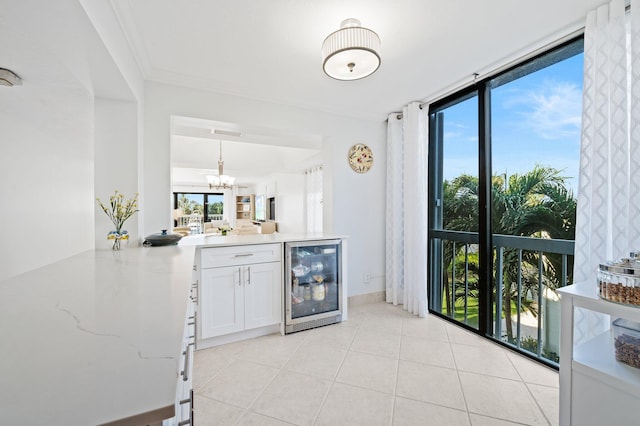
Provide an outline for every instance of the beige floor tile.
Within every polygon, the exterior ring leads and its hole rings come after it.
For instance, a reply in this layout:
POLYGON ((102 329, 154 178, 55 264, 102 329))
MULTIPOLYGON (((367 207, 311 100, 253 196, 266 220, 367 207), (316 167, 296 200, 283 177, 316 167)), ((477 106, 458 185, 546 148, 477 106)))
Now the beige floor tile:
POLYGON ((233 362, 234 358, 233 356, 223 351, 216 350, 216 348, 209 348, 211 349, 199 350, 194 353, 193 379, 192 383, 193 389, 197 391, 219 372, 233 362))
POLYGON ((240 360, 236 360, 222 370, 212 379, 200 389, 199 393, 204 396, 244 408, 248 408, 273 379, 278 372, 278 369, 250 362, 240 360))
POLYGON ((353 328, 359 328, 361 324, 365 321, 368 316, 367 311, 349 309, 348 315, 348 319, 340 323, 345 326, 353 328))
POLYGON ((551 425, 559 425, 559 389, 557 388, 544 386, 533 384, 527 384, 527 386, 533 395, 538 404, 542 410, 545 416, 551 425))
POLYGON ((258 363, 276 368, 282 368, 301 345, 310 336, 296 333, 285 336, 275 334, 248 340, 236 356, 239 359, 258 363))
POLYGON ((311 330, 310 335, 306 342, 309 343, 329 345, 335 348, 344 349, 349 349, 357 331, 355 327, 349 327, 346 323, 340 323, 311 330))
POLYGON ((402 339, 400 353, 400 359, 428 364, 438 366, 450 368, 455 368, 455 363, 449 342, 444 342, 432 340, 426 340, 416 337, 403 335, 402 339))
POLYGON ((490 344, 486 339, 472 332, 465 329, 460 326, 450 323, 444 319, 445 323, 445 329, 447 333, 448 340, 452 343, 454 343, 475 346, 486 346, 490 344))
POLYGON ((245 412, 245 410, 234 406, 213 400, 206 397, 196 395, 194 403, 194 421, 196 421, 198 425, 207 425, 228 426, 235 425, 245 412))
POLYGON ((483 416, 476 414, 470 413, 469 416, 471 420, 471 425, 474 426, 522 426, 522 423, 517 423, 511 422, 504 420, 491 417, 483 416))
POLYGON ((535 402, 524 382, 465 372, 459 372, 462 385, 469 412, 503 419, 509 421, 523 423, 529 425, 548 425, 547 421, 535 402))
POLYGON ((432 425, 455 426, 469 426, 470 424, 468 413, 466 411, 449 408, 423 402, 396 397, 394 409, 393 425, 402 426, 425 426, 427 423, 432 425))
POLYGON ((559 375, 557 371, 533 361, 521 355, 515 353, 507 349, 506 354, 514 365, 516 369, 524 382, 559 388, 559 375))
POLYGON ((425 318, 422 318, 414 316, 403 320, 403 327, 402 334, 405 336, 409 336, 416 337, 428 340, 433 340, 445 342, 449 342, 444 322, 445 321, 432 315, 425 318))
POLYGON ((349 352, 336 378, 336 381, 377 391, 394 395, 396 383, 396 376, 398 364, 398 360, 365 353, 349 352))
POLYGON ((399 354, 401 338, 401 334, 392 334, 366 331, 359 329, 351 345, 350 350, 354 351, 370 353, 371 354, 389 357, 396 359, 399 357, 399 354))
POLYGON ((251 426, 311 425, 315 421, 320 425, 441 425, 458 425, 503 426, 519 424, 557 424, 558 374, 554 371, 435 316, 419 318, 405 312, 401 307, 380 303, 360 306, 350 312, 350 321, 284 336, 278 334, 196 351, 194 358, 195 419, 198 425, 222 425, 233 424, 251 426), (468 369, 487 373, 482 375, 466 371, 468 369))
MULTIPOLYGON (((403 319, 397 315, 377 315, 373 314, 368 316, 362 323, 358 329, 368 331, 379 333, 387 333, 397 335, 401 334, 402 330, 402 323, 403 319)), ((391 308, 395 310, 399 308, 391 308)))
POLYGON ((331 385, 330 381, 320 379, 310 376, 293 372, 282 370, 260 396, 250 408, 251 411, 298 425, 311 425, 319 410, 331 385))
POLYGON ((389 317, 405 317, 410 314, 400 305, 394 305, 390 303, 383 302, 381 303, 375 303, 363 304, 356 307, 361 309, 368 314, 382 315, 389 317))
POLYGON ((464 398, 456 370, 401 360, 399 361, 398 376, 396 390, 396 396, 413 399, 457 409, 466 410, 464 398))
POLYGON ((474 346, 455 344, 451 344, 451 346, 458 371, 463 371, 516 380, 520 380, 520 376, 509 359, 504 349, 496 345, 474 346))
MULTIPOLYGON (((248 411, 247 411, 236 424, 236 426, 289 426, 292 424, 272 418, 248 411)), ((200 426, 200 424, 197 425, 200 426)))
POLYGON ((324 405, 314 425, 317 426, 335 426, 339 425, 360 426, 387 426, 391 424, 391 420, 393 403, 393 396, 369 390, 338 383, 335 383, 331 389, 324 405))
POLYGON ((336 347, 332 345, 319 343, 314 340, 310 340, 302 344, 289 360, 284 369, 310 375, 325 379, 333 380, 338 372, 345 358, 347 351, 336 347))

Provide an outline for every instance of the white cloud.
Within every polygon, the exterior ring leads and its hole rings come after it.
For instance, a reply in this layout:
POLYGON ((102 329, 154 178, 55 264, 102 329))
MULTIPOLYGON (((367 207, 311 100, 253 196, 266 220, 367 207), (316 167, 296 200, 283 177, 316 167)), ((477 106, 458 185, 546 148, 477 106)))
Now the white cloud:
POLYGON ((513 96, 507 101, 505 106, 519 106, 520 126, 525 130, 534 132, 538 137, 549 140, 553 140, 576 137, 580 135, 581 119, 582 93, 581 87, 574 83, 547 80, 540 86, 534 89, 523 91, 514 91, 513 96))

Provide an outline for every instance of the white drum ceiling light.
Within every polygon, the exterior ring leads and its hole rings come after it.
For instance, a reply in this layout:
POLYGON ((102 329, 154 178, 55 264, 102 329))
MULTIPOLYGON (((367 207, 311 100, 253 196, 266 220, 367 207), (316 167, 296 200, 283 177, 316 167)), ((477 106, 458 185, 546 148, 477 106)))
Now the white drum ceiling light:
POLYGON ((380 46, 380 38, 374 31, 362 27, 359 20, 351 18, 343 21, 341 25, 341 29, 327 36, 322 45, 323 69, 328 76, 338 80, 356 80, 369 76, 379 68, 381 61, 378 51, 380 46))

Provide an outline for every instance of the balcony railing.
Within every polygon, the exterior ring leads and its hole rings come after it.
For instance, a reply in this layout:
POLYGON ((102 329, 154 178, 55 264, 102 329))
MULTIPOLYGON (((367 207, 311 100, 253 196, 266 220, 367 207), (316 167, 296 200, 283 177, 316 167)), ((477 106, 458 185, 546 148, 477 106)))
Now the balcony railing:
MULTIPOLYGON (((559 304, 556 289, 570 284, 572 259, 575 241, 502 235, 493 235, 493 337, 542 360, 546 363, 558 366, 559 360, 559 304)), ((477 327, 477 317, 470 313, 471 309, 477 309, 478 275, 477 251, 478 247, 478 234, 470 232, 431 230, 431 249, 440 255, 432 256, 432 260, 440 259, 441 265, 432 265, 441 272, 432 277, 439 276, 440 295, 433 295, 445 303, 439 304, 441 313, 473 327, 477 327)))

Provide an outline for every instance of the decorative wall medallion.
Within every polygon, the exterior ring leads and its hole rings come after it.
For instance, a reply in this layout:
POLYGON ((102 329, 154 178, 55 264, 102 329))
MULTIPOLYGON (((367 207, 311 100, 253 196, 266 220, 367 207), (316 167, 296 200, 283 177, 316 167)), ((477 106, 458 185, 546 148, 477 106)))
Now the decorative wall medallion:
POLYGON ((367 145, 363 144, 354 144, 351 148, 348 155, 348 160, 351 167, 355 172, 360 173, 365 173, 371 168, 373 161, 373 155, 371 149, 367 145))

